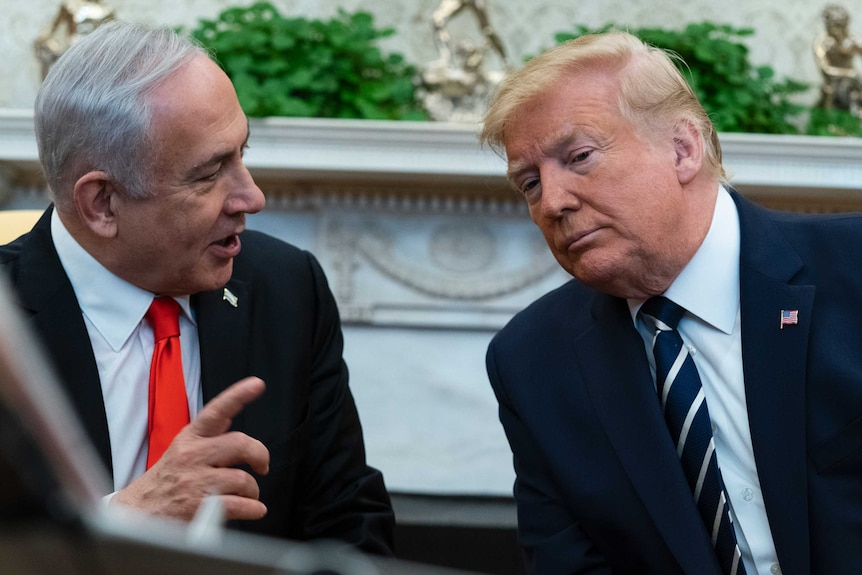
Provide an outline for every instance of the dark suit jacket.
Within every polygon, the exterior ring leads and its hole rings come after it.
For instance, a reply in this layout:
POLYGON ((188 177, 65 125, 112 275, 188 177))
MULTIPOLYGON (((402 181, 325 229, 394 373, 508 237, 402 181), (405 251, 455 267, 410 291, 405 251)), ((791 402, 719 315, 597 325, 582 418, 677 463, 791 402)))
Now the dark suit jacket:
MULTIPOLYGON (((234 420, 234 428, 262 441, 270 450, 270 474, 256 477, 269 514, 261 520, 236 525, 245 530, 297 540, 332 538, 345 540, 366 551, 388 554, 392 546, 394 517, 380 472, 366 465, 362 431, 348 383, 348 371, 342 359, 342 335, 336 306, 318 262, 308 253, 263 234, 249 231, 242 234, 242 249, 227 287, 239 298, 237 308, 224 301, 222 289, 193 296, 200 341, 203 398, 205 403, 238 379, 252 375, 261 377, 268 385, 263 396, 251 404, 234 420)), ((51 241, 49 208, 30 233, 0 248, 0 265, 9 276, 25 314, 44 345, 107 469, 111 471, 111 454, 105 410, 94 356, 78 302, 51 241)))
MULTIPOLYGON (((659 410, 643 342, 633 325, 625 300, 597 293, 574 280, 541 298, 514 318, 492 341, 486 358, 489 376, 500 405, 500 417, 514 454, 520 539, 530 570, 540 574, 581 573, 718 575, 720 571, 659 410)), ((742 348, 746 395, 755 459, 774 540, 783 575, 834 575, 862 573, 862 266, 862 217, 857 214, 811 216, 770 212, 732 194, 740 215, 742 348), (798 310, 798 324, 780 328, 779 316, 781 310, 798 310)))

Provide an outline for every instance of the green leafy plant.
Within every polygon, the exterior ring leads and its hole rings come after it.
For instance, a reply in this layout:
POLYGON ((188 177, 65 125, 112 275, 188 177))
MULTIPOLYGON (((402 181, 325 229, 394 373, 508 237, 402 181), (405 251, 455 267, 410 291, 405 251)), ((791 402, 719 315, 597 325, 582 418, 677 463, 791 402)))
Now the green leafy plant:
POLYGON ((383 54, 376 44, 377 40, 393 35, 394 29, 376 29, 371 14, 364 12, 349 13, 341 8, 336 17, 329 20, 284 17, 269 2, 259 2, 247 7, 232 7, 221 12, 216 20, 201 20, 190 34, 209 49, 233 82, 243 109, 250 116, 286 116, 408 120, 424 120, 427 116, 416 96, 414 81, 417 70, 398 53, 383 54))
POLYGON ((810 117, 805 134, 811 135, 824 136, 835 136, 844 137, 853 136, 857 137, 862 136, 862 123, 858 117, 848 111, 832 109, 826 109, 818 107, 813 107, 810 112, 810 117))
MULTIPOLYGON (((677 63, 720 132, 747 132, 780 134, 799 133, 808 107, 794 102, 793 97, 808 90, 808 84, 792 79, 777 80, 770 66, 753 66, 749 60, 749 50, 741 40, 754 34, 751 28, 736 29, 730 26, 703 22, 690 24, 680 31, 657 28, 643 28, 627 30, 650 45, 674 52, 681 57, 685 64, 677 63)), ((609 24, 599 29, 577 26, 574 32, 559 33, 554 37, 558 43, 592 32, 603 32, 621 27, 609 24)))

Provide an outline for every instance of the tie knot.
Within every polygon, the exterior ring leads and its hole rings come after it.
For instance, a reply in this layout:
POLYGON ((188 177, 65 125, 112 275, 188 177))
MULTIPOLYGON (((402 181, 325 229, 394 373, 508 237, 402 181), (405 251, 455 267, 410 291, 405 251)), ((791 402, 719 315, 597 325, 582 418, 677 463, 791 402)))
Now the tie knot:
POLYGON ((179 320, 180 306, 173 298, 162 296, 154 299, 146 314, 146 317, 152 326, 155 341, 159 341, 166 338, 179 336, 179 320))
POLYGON ((642 306, 640 312, 664 324, 671 329, 676 329, 679 322, 685 313, 685 309, 676 304, 670 300, 662 296, 656 296, 647 300, 642 306))

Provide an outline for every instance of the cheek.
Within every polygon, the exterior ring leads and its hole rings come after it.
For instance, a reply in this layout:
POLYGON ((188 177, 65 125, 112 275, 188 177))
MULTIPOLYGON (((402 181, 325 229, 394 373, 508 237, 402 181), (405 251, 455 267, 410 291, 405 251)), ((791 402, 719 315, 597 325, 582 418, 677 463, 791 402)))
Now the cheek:
POLYGON ((546 224, 539 213, 538 204, 533 205, 528 205, 529 214, 531 219, 536 226, 544 233, 544 227, 546 224))
POLYGON ((217 219, 217 214, 213 215, 212 210, 203 207, 193 209, 185 209, 165 216, 164 224, 164 236, 171 244, 193 250, 210 242, 217 219))
POLYGON ((610 214, 616 214, 615 220, 628 222, 629 226, 638 229, 645 229, 663 227, 667 221, 678 208, 677 202, 679 198, 675 196, 673 182, 655 175, 649 177, 650 172, 642 170, 633 170, 632 175, 640 173, 641 177, 626 178, 616 182, 614 186, 607 189, 607 196, 614 199, 606 205, 610 214))
POLYGON ((556 251, 553 241, 555 234, 555 221, 544 218, 538 213, 538 210, 530 209, 530 215, 533 222, 539 229, 552 252, 556 251))

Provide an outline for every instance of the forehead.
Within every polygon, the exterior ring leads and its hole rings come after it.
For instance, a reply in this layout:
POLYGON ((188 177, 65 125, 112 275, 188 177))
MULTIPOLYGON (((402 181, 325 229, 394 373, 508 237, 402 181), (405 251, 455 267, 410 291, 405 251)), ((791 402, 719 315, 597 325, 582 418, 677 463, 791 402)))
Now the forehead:
POLYGON ((168 153, 182 152, 184 156, 198 153, 204 154, 215 148, 234 148, 243 144, 248 137, 248 124, 237 98, 232 84, 224 72, 206 56, 201 55, 194 58, 169 78, 152 93, 151 100, 154 139, 166 148, 168 153))
POLYGON ((620 111, 618 101, 619 81, 612 73, 598 70, 587 70, 569 74, 543 92, 524 103, 515 110, 505 132, 504 145, 509 158, 533 151, 552 149, 579 136, 599 137, 626 122, 620 111))
POLYGON ((155 89, 149 99, 154 118, 169 115, 180 117, 196 116, 203 120, 213 120, 217 117, 233 113, 241 112, 234 88, 229 78, 217 65, 204 55, 196 55, 155 89))

